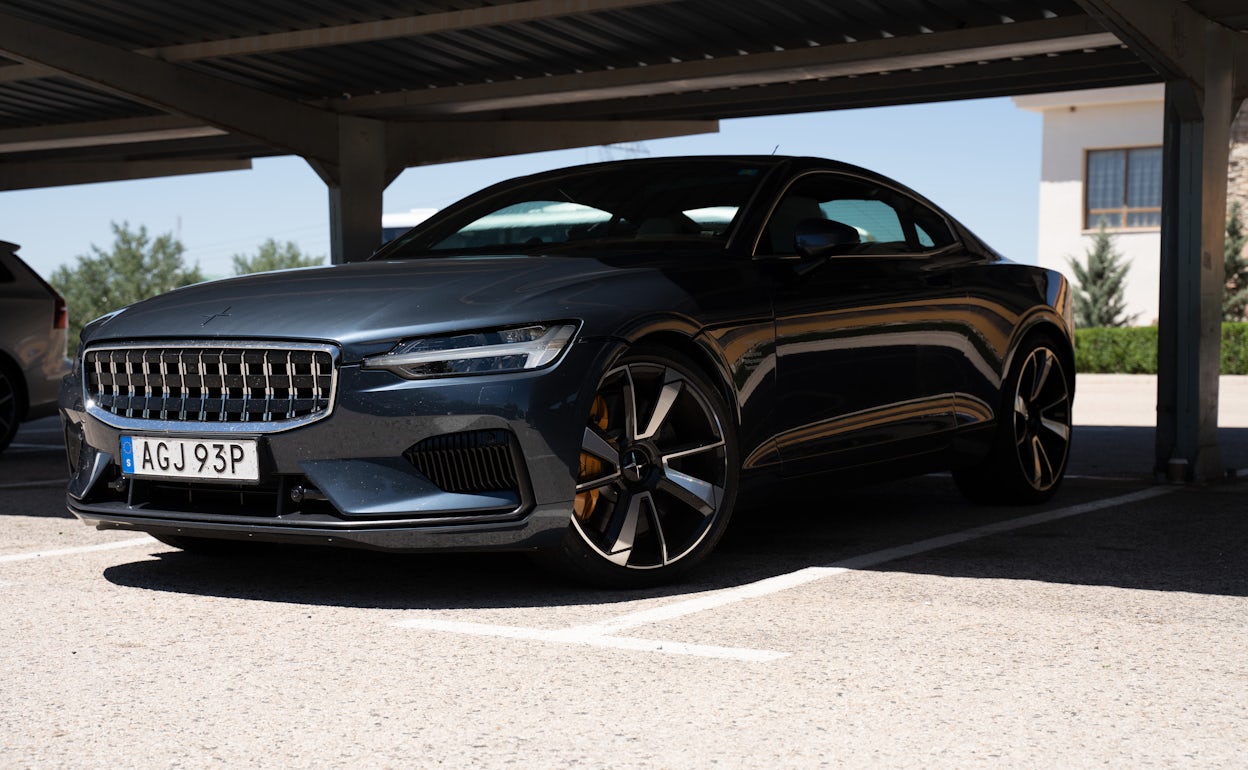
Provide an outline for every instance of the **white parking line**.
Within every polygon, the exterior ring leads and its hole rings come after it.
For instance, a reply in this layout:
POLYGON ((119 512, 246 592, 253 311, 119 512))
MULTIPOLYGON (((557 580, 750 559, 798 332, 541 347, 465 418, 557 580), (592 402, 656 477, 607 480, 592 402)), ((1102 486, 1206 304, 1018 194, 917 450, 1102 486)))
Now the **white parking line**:
POLYGON ((100 544, 59 549, 52 550, 0 555, 0 564, 9 563, 58 556, 71 555, 133 547, 141 545, 152 545, 156 543, 155 539, 145 536, 141 538, 129 539, 100 544))
POLYGON ((544 629, 431 619, 400 620, 396 626, 432 631, 590 646, 685 655, 756 662, 766 662, 786 657, 789 653, 753 649, 691 644, 680 642, 616 636, 585 631, 578 627, 566 629, 544 629))
POLYGON ((657 652, 768 663, 790 654, 776 651, 685 644, 677 642, 616 636, 619 631, 669 620, 784 591, 832 576, 869 568, 900 559, 1002 533, 1159 497, 1181 488, 1158 486, 1127 494, 998 522, 842 560, 826 566, 811 567, 735 587, 712 592, 687 600, 626 614, 595 623, 557 630, 448 621, 434 618, 415 618, 398 621, 395 626, 425 630, 657 652))

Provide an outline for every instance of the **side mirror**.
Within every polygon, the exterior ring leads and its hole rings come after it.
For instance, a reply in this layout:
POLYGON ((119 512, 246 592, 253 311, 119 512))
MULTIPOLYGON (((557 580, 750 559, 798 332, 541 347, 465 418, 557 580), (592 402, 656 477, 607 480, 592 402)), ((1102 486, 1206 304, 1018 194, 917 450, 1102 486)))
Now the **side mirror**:
POLYGON ((856 228, 834 220, 815 218, 800 220, 795 229, 795 252, 803 258, 821 258, 845 253, 849 248, 861 242, 860 235, 856 228))

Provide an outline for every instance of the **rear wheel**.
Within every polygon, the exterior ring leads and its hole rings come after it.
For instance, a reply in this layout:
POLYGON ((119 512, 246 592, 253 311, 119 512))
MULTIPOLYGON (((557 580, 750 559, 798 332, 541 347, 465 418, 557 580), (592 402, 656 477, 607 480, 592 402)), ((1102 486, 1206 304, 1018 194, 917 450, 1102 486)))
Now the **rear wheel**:
POLYGON ((1071 387, 1057 346, 1046 337, 1035 337, 1016 356, 1017 363, 1004 384, 996 434, 992 449, 986 459, 976 467, 954 472, 955 481, 965 496, 974 501, 1013 504, 1033 504, 1046 501, 1056 492, 1064 475, 1070 447, 1072 403, 1071 387))
POLYGON ((583 434, 573 515, 561 548, 547 556, 565 573, 583 582, 614 587, 639 587, 670 582, 708 556, 726 528, 736 495, 738 460, 734 429, 722 397, 690 361, 673 353, 655 350, 638 350, 624 357, 601 378, 583 434))

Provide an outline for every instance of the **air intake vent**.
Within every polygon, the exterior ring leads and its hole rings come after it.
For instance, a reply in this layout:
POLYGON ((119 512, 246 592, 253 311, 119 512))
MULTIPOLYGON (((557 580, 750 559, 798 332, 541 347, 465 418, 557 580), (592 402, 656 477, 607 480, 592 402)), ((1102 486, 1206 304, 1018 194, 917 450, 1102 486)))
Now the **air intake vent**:
POLYGON ((479 493, 501 491, 519 491, 512 449, 512 435, 504 430, 488 430, 435 436, 415 444, 404 453, 404 457, 434 484, 444 491, 455 493, 479 493))

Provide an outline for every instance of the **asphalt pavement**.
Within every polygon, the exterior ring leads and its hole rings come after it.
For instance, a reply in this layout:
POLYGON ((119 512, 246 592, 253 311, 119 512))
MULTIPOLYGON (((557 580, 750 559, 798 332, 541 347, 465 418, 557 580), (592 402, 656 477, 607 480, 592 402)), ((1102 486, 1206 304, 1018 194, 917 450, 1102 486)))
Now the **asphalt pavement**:
MULTIPOLYGON (((183 554, 138 534, 93 531, 64 514, 63 465, 56 422, 32 422, 0 460, 0 591, 7 611, 0 612, 0 767, 636 767, 1242 767, 1248 752, 1248 482, 1234 478, 1195 487, 1155 483, 1147 379, 1080 380, 1070 474, 1057 498, 1041 507, 1018 509, 967 505, 944 475, 870 488, 804 490, 777 497, 765 510, 744 511, 707 565, 683 585, 640 592, 590 591, 549 578, 516 554, 390 556, 363 552, 275 549, 223 560, 183 554)), ((1224 379, 1220 439, 1231 468, 1248 468, 1248 379, 1224 379)))

